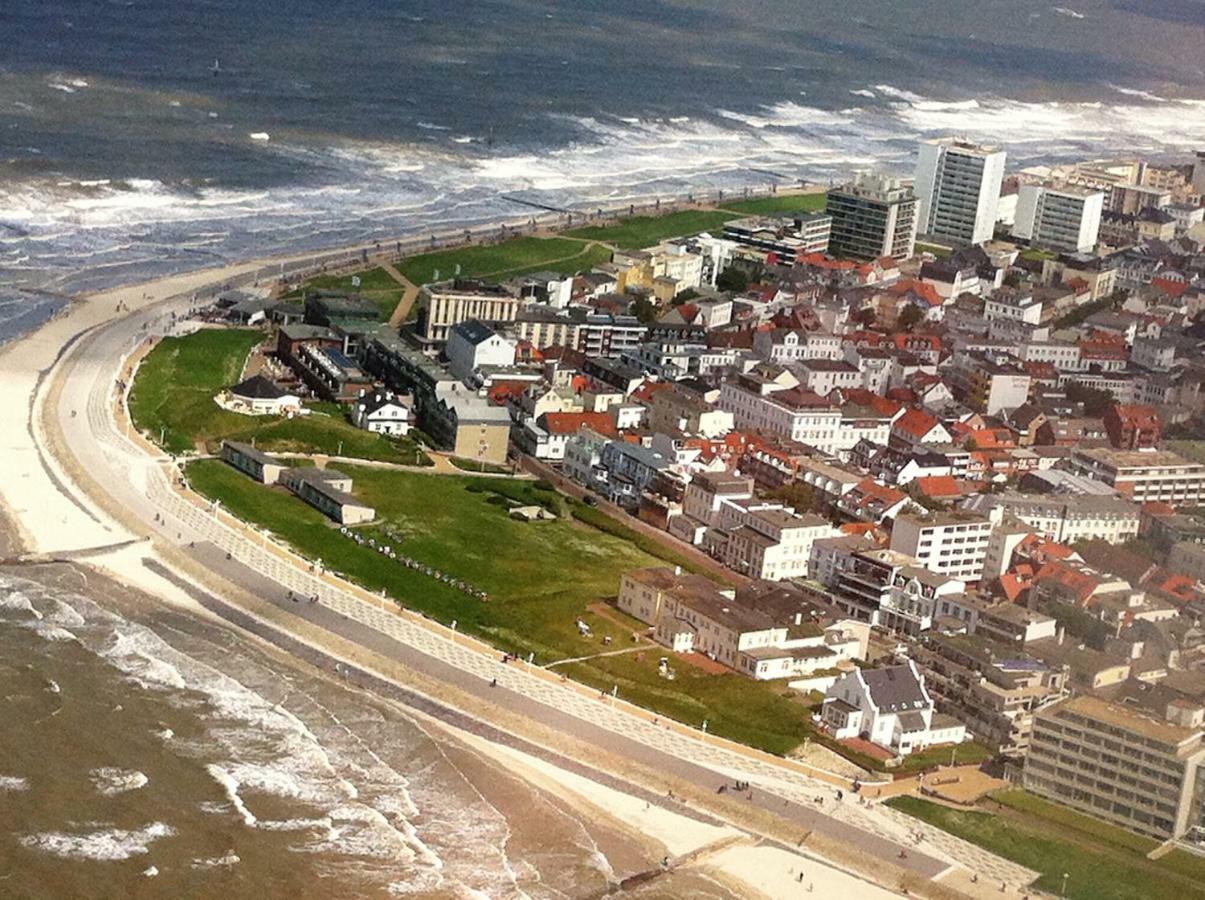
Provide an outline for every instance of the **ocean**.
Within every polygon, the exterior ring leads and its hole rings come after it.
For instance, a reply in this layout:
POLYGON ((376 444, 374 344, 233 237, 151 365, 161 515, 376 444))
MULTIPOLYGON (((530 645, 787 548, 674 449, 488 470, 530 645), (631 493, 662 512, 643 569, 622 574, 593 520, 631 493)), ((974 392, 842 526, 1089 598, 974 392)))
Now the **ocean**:
MULTIPOLYGON (((564 207, 837 178, 873 165, 908 173, 919 137, 950 133, 1004 143, 1014 163, 1138 152, 1163 157, 1205 147, 1205 4, 1192 0, 923 0, 721 2, 717 0, 473 0, 351 0, 340 4, 299 0, 3 0, 0 14, 0 342, 34 327, 78 293, 243 259, 473 225, 527 214, 515 199, 564 207)), ((423 726, 405 710, 362 693, 195 615, 124 595, 75 568, 0 571, 0 896, 586 897, 602 892, 615 874, 640 870, 647 849, 596 825, 423 726)), ((716 884, 658 881, 637 896, 726 896, 716 884)))
POLYGON ((708 0, 489 0, 452 4, 423 0, 355 0, 345 3, 197 0, 184 4, 150 0, 5 0, 0 18, 0 340, 37 324, 78 292, 239 259, 488 222, 525 213, 510 197, 584 210, 601 201, 833 179, 873 164, 908 173, 917 137, 953 132, 1002 143, 1018 162, 1136 152, 1162 156, 1205 146, 1205 5, 1198 0, 1067 0, 1069 7, 1035 0, 863 0, 850 4, 773 0, 737 4, 708 0))
MULTIPOLYGON (((0 571, 0 897, 261 897, 570 898, 602 896, 617 879, 657 867, 643 843, 581 815, 388 703, 190 612, 149 602, 75 567, 0 571)), ((632 892, 637 898, 730 897, 728 889, 695 872, 657 879, 632 892)))

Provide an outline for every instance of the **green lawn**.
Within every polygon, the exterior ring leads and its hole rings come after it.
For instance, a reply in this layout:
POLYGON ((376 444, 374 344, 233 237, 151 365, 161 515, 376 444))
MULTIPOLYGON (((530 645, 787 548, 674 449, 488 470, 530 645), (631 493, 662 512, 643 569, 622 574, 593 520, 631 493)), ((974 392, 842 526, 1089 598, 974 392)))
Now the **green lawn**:
POLYGON ((826 197, 824 193, 810 194, 782 194, 723 203, 721 208, 745 215, 766 215, 783 214, 802 211, 806 212, 824 210, 826 197))
POLYGON ((915 251, 918 255, 923 252, 928 252, 939 258, 951 256, 954 251, 950 248, 921 242, 917 241, 915 245, 915 251))
POLYGON ((358 294, 364 299, 374 302, 379 308, 383 320, 387 320, 392 315, 404 292, 403 286, 381 267, 346 275, 328 275, 318 276, 308 281, 302 289, 294 292, 288 296, 302 296, 306 290, 326 290, 337 291, 352 295, 358 294), (361 284, 357 286, 352 283, 352 278, 359 278, 361 284))
POLYGON ((687 210, 659 216, 644 216, 627 219, 613 225, 584 227, 565 232, 567 236, 601 241, 626 249, 640 249, 648 247, 668 238, 691 235, 721 228, 724 222, 736 217, 733 213, 714 210, 687 210))
POLYGON ((1201 463, 1205 461, 1205 441, 1199 440, 1169 440, 1165 442, 1165 447, 1193 462, 1201 463))
MULTIPOLYGON (((383 589, 404 605, 483 638, 502 649, 546 663, 634 647, 633 635, 645 626, 611 609, 606 617, 587 610, 586 605, 615 595, 622 571, 663 563, 624 538, 585 525, 566 514, 567 499, 537 481, 428 475, 341 465, 354 479, 354 493, 377 508, 378 521, 356 530, 392 545, 394 549, 489 592, 490 601, 485 603, 411 570, 341 536, 322 515, 281 489, 261 486, 217 460, 191 462, 186 471, 193 487, 241 518, 268 528, 307 556, 375 591, 383 589), (524 522, 509 518, 509 502, 544 505, 561 516, 556 521, 524 522), (579 616, 590 624, 594 635, 582 638, 574 622, 579 616)), ((606 692, 618 685, 619 696, 698 727, 707 718, 711 731, 773 752, 786 753, 806 737, 806 704, 787 696, 788 689, 734 675, 708 675, 659 647, 645 645, 632 652, 561 665, 555 669, 606 692), (667 655, 677 677, 672 681, 659 677, 658 660, 667 655)))
POLYGON ((1088 837, 1144 856, 1158 846, 1158 841, 1083 814, 1064 806, 1048 801, 1021 789, 1013 789, 992 794, 992 800, 1035 819, 1045 822, 1058 829, 1071 829, 1088 837))
POLYGON ((416 456, 417 445, 406 439, 392 440, 355 427, 331 404, 323 404, 305 417, 252 417, 224 410, 214 402, 215 394, 239 381, 248 353, 265 338, 262 332, 251 329, 204 329, 187 336, 164 338, 140 364, 130 396, 130 412, 136 427, 158 442, 169 452, 214 451, 223 439, 254 441, 260 449, 284 452, 335 454, 402 463, 429 464, 423 453, 416 456))
POLYGON ((426 284, 434 280, 454 277, 457 264, 461 269, 460 274, 467 276, 484 276, 500 279, 546 269, 566 274, 573 274, 593 267, 609 260, 611 254, 603 247, 592 247, 580 241, 560 238, 519 237, 497 244, 472 246, 418 255, 403 259, 396 266, 414 284, 426 284))
POLYGON ((958 810, 905 795, 886 801, 893 807, 1041 873, 1036 886, 1057 896, 1062 886, 1064 872, 1068 875, 1066 896, 1075 900, 1177 900, 1202 896, 1201 873, 1192 863, 1201 861, 1193 857, 1186 864, 1184 859, 1150 861, 1140 854, 1082 832, 1068 831, 1065 824, 1040 820, 1018 820, 1011 817, 981 812, 958 810))
POLYGON ((992 751, 986 746, 972 742, 967 742, 962 744, 932 747, 907 755, 902 764, 891 771, 914 772, 950 764, 952 759, 958 765, 977 764, 993 757, 992 751))

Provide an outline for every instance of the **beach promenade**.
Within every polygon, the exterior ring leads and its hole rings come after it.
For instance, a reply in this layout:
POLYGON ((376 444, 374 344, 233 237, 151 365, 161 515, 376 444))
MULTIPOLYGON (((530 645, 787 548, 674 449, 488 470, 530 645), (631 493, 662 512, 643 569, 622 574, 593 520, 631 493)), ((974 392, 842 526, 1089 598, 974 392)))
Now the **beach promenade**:
MULTIPOLYGON (((171 330, 192 304, 191 293, 258 268, 251 264, 108 293, 79 304, 36 334, 0 351, 0 375, 8 389, 0 401, 0 417, 15 424, 4 437, 4 461, 8 470, 0 495, 18 526, 23 551, 54 557, 86 558, 117 577, 173 602, 186 603, 241 622, 271 640, 300 642, 325 658, 333 656, 320 635, 362 648, 382 660, 396 660, 437 682, 471 695, 488 694, 490 704, 675 780, 710 791, 722 783, 743 779, 754 786, 749 804, 816 838, 808 846, 846 847, 863 864, 855 874, 848 862, 829 866, 812 856, 813 869, 824 872, 852 896, 875 896, 862 874, 877 870, 888 887, 929 885, 932 896, 951 896, 955 882, 967 894, 970 872, 995 888, 983 896, 1020 896, 1035 874, 883 806, 863 806, 847 793, 840 803, 834 793, 843 780, 672 725, 539 670, 501 661, 492 650, 319 571, 263 536, 180 489, 175 463, 132 433, 125 418, 121 382, 129 379, 123 360, 153 333, 171 330), (240 591, 276 609, 271 625, 232 599, 240 591), (319 601, 294 603, 291 593, 319 601)), ((384 672, 350 662, 348 670, 369 681, 390 681, 384 672)))

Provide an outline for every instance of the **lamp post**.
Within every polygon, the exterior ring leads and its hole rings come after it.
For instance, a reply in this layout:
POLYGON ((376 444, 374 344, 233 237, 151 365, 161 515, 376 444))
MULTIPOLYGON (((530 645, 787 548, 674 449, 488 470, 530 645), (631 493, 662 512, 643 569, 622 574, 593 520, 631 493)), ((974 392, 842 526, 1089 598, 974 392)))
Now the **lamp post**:
POLYGON ((1063 873, 1062 878, 1062 885, 1060 893, 1060 897, 1066 897, 1066 892, 1067 884, 1069 877, 1069 873, 1063 873))

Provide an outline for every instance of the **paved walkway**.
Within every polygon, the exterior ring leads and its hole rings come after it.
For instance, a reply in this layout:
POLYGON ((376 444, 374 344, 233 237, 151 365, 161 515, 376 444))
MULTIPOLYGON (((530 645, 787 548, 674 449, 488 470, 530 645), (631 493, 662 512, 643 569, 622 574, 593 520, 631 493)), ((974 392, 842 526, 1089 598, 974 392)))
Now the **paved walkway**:
POLYGON ((408 279, 390 262, 382 262, 380 267, 404 288, 403 293, 396 308, 390 317, 388 322, 391 327, 399 327, 408 320, 411 310, 420 293, 420 288, 408 279))
POLYGON ((361 627, 485 684, 495 679, 501 688, 563 716, 714 773, 724 780, 740 779, 791 804, 823 814, 824 829, 855 846, 874 847, 873 835, 893 846, 913 847, 899 864, 936 877, 944 865, 963 865, 985 879, 1007 883, 1015 894, 1037 875, 942 831, 882 805, 860 805, 849 792, 841 803, 834 799, 834 784, 847 784, 840 776, 816 772, 655 717, 620 700, 616 701, 539 669, 516 663, 503 664, 497 651, 397 607, 394 603, 331 577, 255 530, 214 509, 202 498, 176 490, 172 482, 179 476, 175 465, 134 436, 128 437, 117 431, 113 412, 120 407, 111 393, 113 360, 102 354, 89 354, 75 364, 80 379, 90 379, 84 423, 93 442, 87 452, 102 455, 109 472, 93 476, 119 478, 120 489, 134 492, 163 515, 162 531, 182 545, 202 541, 271 582, 302 597, 318 597, 315 611, 332 614, 347 627, 361 627), (937 870, 927 860, 940 860, 937 870))

